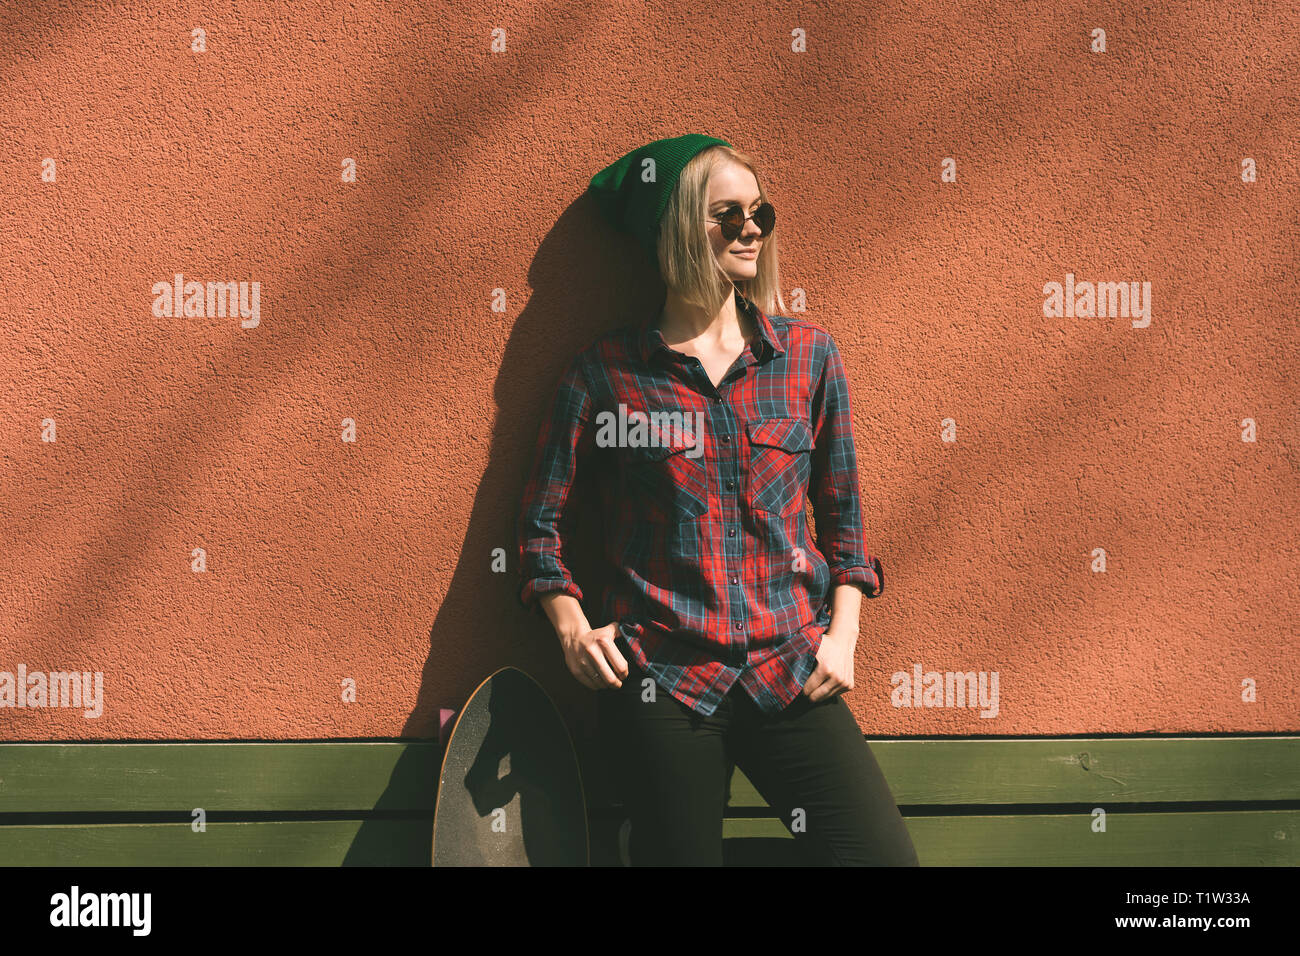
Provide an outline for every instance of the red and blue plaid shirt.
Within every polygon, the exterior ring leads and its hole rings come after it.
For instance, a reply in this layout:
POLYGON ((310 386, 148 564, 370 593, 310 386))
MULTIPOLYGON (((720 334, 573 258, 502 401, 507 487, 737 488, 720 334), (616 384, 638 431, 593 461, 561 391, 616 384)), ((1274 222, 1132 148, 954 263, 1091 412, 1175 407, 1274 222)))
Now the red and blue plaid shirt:
POLYGON ((831 587, 852 583, 874 598, 884 591, 883 568, 866 550, 847 379, 832 335, 804 320, 768 315, 737 293, 737 304, 755 318, 759 333, 714 388, 700 360, 667 347, 659 329, 648 323, 606 334, 582 351, 567 366, 542 427, 518 522, 521 603, 538 610, 536 598, 557 591, 583 598, 564 560, 576 479, 593 468, 603 514, 605 556, 615 571, 596 628, 615 620, 638 665, 673 696, 700 714, 711 714, 736 680, 765 713, 777 713, 797 697, 814 669, 822 635, 830 622, 831 587), (817 541, 810 536, 807 504, 811 500, 817 541))

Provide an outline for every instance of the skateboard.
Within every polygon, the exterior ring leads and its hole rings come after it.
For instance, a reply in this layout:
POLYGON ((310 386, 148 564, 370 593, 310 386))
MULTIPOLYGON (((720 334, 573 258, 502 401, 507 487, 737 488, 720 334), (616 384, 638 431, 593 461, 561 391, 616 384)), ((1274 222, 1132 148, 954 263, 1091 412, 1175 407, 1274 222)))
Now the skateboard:
POLYGON ((474 691, 456 718, 443 756, 437 790, 432 841, 432 866, 590 866, 590 854, 585 797, 576 752, 562 717, 542 687, 530 675, 515 667, 504 667, 487 677, 474 691))

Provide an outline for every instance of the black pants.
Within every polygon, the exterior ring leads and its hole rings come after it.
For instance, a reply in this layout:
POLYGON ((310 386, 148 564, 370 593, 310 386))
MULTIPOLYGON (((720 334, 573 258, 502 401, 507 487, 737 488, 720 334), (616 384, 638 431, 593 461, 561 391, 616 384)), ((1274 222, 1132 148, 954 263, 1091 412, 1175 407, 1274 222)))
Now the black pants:
POLYGON ((806 852, 812 865, 917 866, 914 846, 882 772, 844 700, 837 696, 814 703, 802 694, 778 715, 764 715, 737 682, 710 717, 702 717, 657 686, 654 703, 642 701, 644 672, 637 667, 621 637, 616 642, 631 671, 621 688, 598 691, 599 715, 617 754, 620 785, 632 824, 630 850, 631 864, 721 866, 723 819, 732 764, 738 765, 806 852))

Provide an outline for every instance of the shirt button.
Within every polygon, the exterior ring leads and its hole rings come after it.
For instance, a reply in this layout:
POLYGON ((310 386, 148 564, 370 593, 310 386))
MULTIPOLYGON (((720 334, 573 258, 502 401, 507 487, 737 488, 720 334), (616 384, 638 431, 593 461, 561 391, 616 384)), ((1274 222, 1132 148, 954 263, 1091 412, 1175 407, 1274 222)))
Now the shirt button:
POLYGON ((735 482, 729 480, 726 484, 727 490, 733 490, 735 487, 735 482))
POLYGON ((734 537, 736 534, 736 530, 734 527, 729 529, 728 534, 730 536, 734 537))
POLYGON ((740 622, 736 622, 735 626, 737 630, 739 630, 743 629, 743 624, 740 622))
POLYGON ((724 434, 721 438, 722 442, 726 443, 730 441, 730 435, 724 434))
POLYGON ((738 584, 739 579, 738 576, 733 576, 731 579, 731 583, 734 584, 738 584))

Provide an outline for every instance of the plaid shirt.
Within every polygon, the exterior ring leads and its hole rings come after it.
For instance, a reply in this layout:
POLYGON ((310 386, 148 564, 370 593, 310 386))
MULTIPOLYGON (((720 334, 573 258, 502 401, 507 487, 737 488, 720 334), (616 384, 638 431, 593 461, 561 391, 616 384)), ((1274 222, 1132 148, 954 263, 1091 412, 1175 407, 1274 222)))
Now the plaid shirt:
POLYGON ((576 477, 594 468, 603 516, 605 557, 617 570, 595 627, 615 621, 638 665, 663 688, 698 713, 710 715, 736 680, 765 713, 777 713, 796 698, 816 666, 816 654, 829 621, 832 586, 858 584, 869 598, 883 593, 883 568, 865 547, 847 379, 831 334, 803 320, 767 315, 737 292, 737 304, 756 319, 760 337, 745 348, 715 389, 700 361, 670 348, 653 324, 625 328, 599 338, 569 362, 545 418, 517 524, 521 603, 540 612, 537 597, 556 591, 583 598, 563 559, 576 477), (810 536, 807 503, 811 496, 817 542, 810 536))

